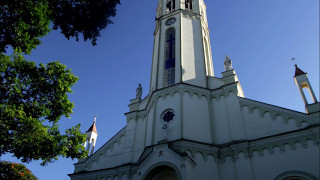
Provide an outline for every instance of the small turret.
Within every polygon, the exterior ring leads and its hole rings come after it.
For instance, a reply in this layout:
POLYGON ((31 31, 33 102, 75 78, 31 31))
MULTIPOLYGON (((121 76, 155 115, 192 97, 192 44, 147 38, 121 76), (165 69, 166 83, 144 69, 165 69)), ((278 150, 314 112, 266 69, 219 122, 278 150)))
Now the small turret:
POLYGON ((90 128, 87 130, 86 135, 87 133, 86 141, 84 145, 85 148, 89 151, 89 155, 92 155, 94 151, 94 148, 96 143, 98 132, 97 134, 96 123, 96 117, 98 116, 95 116, 94 121, 90 128))
POLYGON ((307 73, 306 73, 299 68, 297 67, 299 66, 295 65, 295 75, 294 77, 295 83, 298 87, 300 93, 302 97, 303 101, 305 105, 306 112, 307 114, 319 111, 319 105, 320 105, 317 100, 311 85, 308 78, 307 73), (306 95, 303 90, 304 88, 308 90, 310 96, 313 102, 311 103, 309 103, 306 97, 307 93, 306 95))

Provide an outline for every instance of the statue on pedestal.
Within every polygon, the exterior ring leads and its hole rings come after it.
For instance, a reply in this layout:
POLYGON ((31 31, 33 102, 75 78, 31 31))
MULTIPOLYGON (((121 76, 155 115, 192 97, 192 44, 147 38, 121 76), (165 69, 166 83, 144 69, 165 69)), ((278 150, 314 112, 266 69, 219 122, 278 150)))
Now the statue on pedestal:
POLYGON ((138 87, 136 90, 136 97, 137 99, 141 99, 142 95, 142 88, 140 83, 138 87))
POLYGON ((228 56, 227 54, 226 57, 226 58, 224 62, 225 70, 226 71, 232 70, 233 69, 232 65, 232 61, 231 60, 228 56))

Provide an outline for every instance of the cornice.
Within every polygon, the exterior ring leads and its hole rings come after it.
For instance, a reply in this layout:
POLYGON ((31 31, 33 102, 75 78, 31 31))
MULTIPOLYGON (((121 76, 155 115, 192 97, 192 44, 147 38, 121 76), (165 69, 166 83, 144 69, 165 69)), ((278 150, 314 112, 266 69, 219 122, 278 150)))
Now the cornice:
POLYGON ((201 15, 197 13, 192 12, 182 9, 177 9, 169 13, 163 15, 156 19, 157 23, 165 19, 176 15, 180 13, 187 14, 185 15, 193 16, 199 18, 197 17, 201 17, 201 15))
POLYGON ((149 111, 155 102, 161 97, 165 98, 165 97, 169 95, 172 96, 177 92, 179 93, 188 92, 192 95, 195 94, 199 96, 199 97, 203 96, 208 97, 210 96, 210 92, 211 90, 204 88, 191 85, 182 83, 181 83, 168 87, 155 91, 153 91, 147 104, 146 109, 149 111))
POLYGON ((245 158, 253 158, 253 153, 258 152, 260 156, 263 156, 265 149, 269 151, 270 155, 274 153, 274 148, 278 147, 282 153, 285 151, 285 145, 289 145, 292 151, 296 149, 296 143, 301 143, 303 148, 308 148, 307 141, 312 141, 315 146, 319 146, 320 142, 320 125, 317 126, 291 132, 281 134, 264 138, 251 140, 239 141, 231 142, 227 144, 221 145, 214 145, 202 143, 199 143, 187 140, 180 140, 175 142, 171 142, 169 147, 173 149, 182 153, 187 151, 191 152, 192 158, 197 153, 201 153, 205 161, 209 155, 214 157, 216 161, 224 163, 228 156, 235 161, 239 159, 239 154, 242 153, 244 154, 245 158))
POLYGON ((118 177, 123 175, 126 174, 129 176, 133 176, 131 175, 136 172, 137 168, 138 167, 134 164, 126 164, 117 167, 111 168, 103 169, 92 171, 84 171, 72 174, 69 174, 70 177, 75 178, 79 178, 84 179, 88 178, 89 179, 93 177, 100 179, 104 177, 104 178, 108 178, 118 176, 118 177))
POLYGON ((234 82, 234 83, 226 85, 223 86, 217 89, 212 90, 211 93, 211 98, 216 98, 220 99, 220 96, 229 96, 227 95, 231 92, 234 92, 235 94, 239 94, 237 93, 238 89, 237 91, 238 86, 238 82, 234 82))
POLYGON ((207 99, 212 98, 218 98, 222 95, 227 97, 230 92, 233 92, 237 94, 237 88, 238 82, 234 82, 236 83, 229 84, 213 90, 197 86, 181 83, 165 88, 155 91, 154 90, 150 96, 148 95, 150 97, 148 102, 146 108, 149 112, 154 102, 156 102, 158 98, 162 97, 166 98, 165 97, 169 95, 172 96, 177 92, 181 93, 186 92, 188 92, 192 97, 195 93, 200 99, 203 96, 207 98, 207 99))
MULTIPOLYGON (((274 148, 278 147, 281 153, 285 151, 284 145, 289 145, 291 150, 294 151, 297 143, 301 143, 303 148, 308 148, 307 141, 312 141, 315 146, 319 146, 320 142, 320 125, 312 127, 308 127, 304 129, 269 137, 245 141, 239 141, 231 142, 227 144, 217 145, 210 144, 197 142, 188 140, 179 140, 171 142, 168 142, 168 147, 174 151, 178 153, 186 153, 188 150, 191 154, 191 161, 195 154, 199 153, 203 155, 203 159, 206 161, 211 154, 214 158, 217 163, 224 163, 227 157, 231 157, 232 161, 238 161, 240 153, 243 153, 245 158, 250 159, 254 158, 254 152, 258 152, 259 156, 264 156, 264 150, 268 150, 269 154, 274 154, 274 148)), ((68 175, 74 178, 80 177, 83 178, 93 178, 91 177, 100 178, 104 177, 107 178, 111 177, 120 176, 126 174, 130 177, 138 170, 140 165, 144 160, 148 158, 153 151, 153 147, 160 145, 158 144, 152 146, 146 147, 144 151, 141 155, 137 163, 123 165, 111 168, 91 171, 82 171, 72 174, 68 175)))
POLYGON ((289 118, 290 119, 294 119, 295 120, 298 127, 301 127, 301 124, 305 122, 306 123, 310 125, 311 124, 319 124, 320 120, 320 112, 311 114, 311 115, 283 108, 268 104, 244 98, 239 97, 239 100, 241 108, 248 107, 250 113, 252 113, 254 109, 258 109, 261 117, 263 117, 266 112, 270 113, 273 120, 275 120, 277 116, 281 116, 283 118, 284 122, 284 123, 288 123, 289 118))

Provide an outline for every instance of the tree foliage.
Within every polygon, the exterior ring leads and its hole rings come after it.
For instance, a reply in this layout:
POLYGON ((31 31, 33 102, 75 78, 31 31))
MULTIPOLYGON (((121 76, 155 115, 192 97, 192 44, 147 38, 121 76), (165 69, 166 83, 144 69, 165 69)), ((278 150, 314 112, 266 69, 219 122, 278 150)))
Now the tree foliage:
POLYGON ((34 176, 30 170, 26 168, 23 164, 13 163, 5 161, 0 161, 0 179, 3 180, 37 180, 38 178, 34 176))
POLYGON ((8 46, 12 46, 17 52, 23 52, 29 54, 40 42, 40 38, 47 34, 50 31, 49 27, 50 21, 53 25, 53 29, 60 29, 66 38, 75 37, 78 42, 79 36, 83 36, 84 40, 90 40, 94 46, 96 45, 97 37, 101 36, 99 32, 113 22, 109 19, 116 15, 116 5, 120 4, 120 0, 0 0, 0 53, 4 52, 8 46))
POLYGON ((81 134, 79 125, 66 130, 65 134, 60 134, 58 123, 59 119, 63 116, 70 117, 74 104, 68 100, 68 93, 72 93, 71 88, 76 82, 79 79, 70 72, 65 66, 58 62, 51 62, 45 65, 41 63, 38 67, 34 62, 28 61, 21 55, 16 54, 12 56, 0 55, 0 137, 1 141, 0 146, 0 155, 7 153, 13 153, 17 158, 21 158, 22 162, 29 162, 34 159, 43 159, 43 165, 54 160, 59 156, 75 158, 81 158, 86 156, 87 152, 81 144, 85 141, 85 134, 81 134))
POLYGON ((116 15, 116 5, 120 4, 120 0, 1 0, 0 3, 0 141, 0 156, 7 153, 11 153, 24 162, 29 162, 32 160, 43 160, 42 166, 55 160, 59 156, 75 158, 81 158, 86 156, 87 152, 81 144, 85 141, 85 134, 81 134, 79 125, 66 130, 62 135, 59 130, 58 121, 62 116, 69 117, 72 112, 73 104, 68 99, 68 93, 71 93, 71 88, 76 82, 78 78, 73 75, 70 70, 66 70, 66 67, 58 62, 52 62, 45 65, 42 64, 38 65, 22 57, 21 53, 30 54, 32 49, 41 43, 40 38, 46 35, 50 30, 50 24, 55 30, 60 29, 62 33, 67 38, 75 37, 77 41, 82 36, 85 41, 90 40, 93 45, 96 45, 97 38, 100 36, 100 31, 113 22, 109 19, 116 15), (5 56, 6 49, 11 46, 15 52, 13 56, 5 56))

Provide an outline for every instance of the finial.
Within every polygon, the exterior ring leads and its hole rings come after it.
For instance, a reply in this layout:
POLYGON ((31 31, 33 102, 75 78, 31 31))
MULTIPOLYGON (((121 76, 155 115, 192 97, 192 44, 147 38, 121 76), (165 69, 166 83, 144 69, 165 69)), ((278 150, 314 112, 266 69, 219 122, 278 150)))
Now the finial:
POLYGON ((96 123, 96 121, 97 115, 95 115, 94 119, 94 123, 96 123))
POLYGON ((226 54, 226 59, 229 59, 228 54, 226 54))

